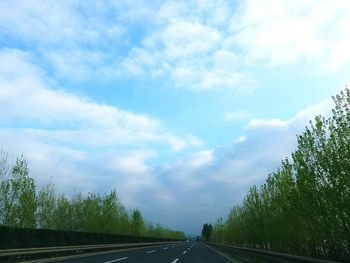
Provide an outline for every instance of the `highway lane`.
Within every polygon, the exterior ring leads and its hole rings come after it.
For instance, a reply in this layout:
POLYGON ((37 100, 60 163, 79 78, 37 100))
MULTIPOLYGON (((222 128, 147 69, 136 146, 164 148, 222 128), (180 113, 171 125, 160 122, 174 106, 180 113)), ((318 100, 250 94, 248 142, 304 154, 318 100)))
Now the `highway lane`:
POLYGON ((198 262, 205 263, 228 263, 237 262, 229 259, 201 242, 185 242, 173 244, 157 246, 128 250, 114 252, 103 254, 87 256, 71 259, 52 261, 50 262, 63 263, 112 263, 116 262, 125 263, 194 263, 198 262))

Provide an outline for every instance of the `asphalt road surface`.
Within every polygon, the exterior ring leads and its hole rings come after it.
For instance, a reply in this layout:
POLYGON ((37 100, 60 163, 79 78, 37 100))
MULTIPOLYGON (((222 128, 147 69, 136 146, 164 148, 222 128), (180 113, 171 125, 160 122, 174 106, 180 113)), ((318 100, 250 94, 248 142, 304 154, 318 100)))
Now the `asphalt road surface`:
POLYGON ((143 248, 113 252, 104 254, 94 255, 55 261, 53 262, 60 263, 112 263, 116 262, 121 263, 198 263, 227 263, 238 262, 232 260, 206 245, 200 242, 185 242, 181 243, 177 243, 168 245, 155 246, 143 248))

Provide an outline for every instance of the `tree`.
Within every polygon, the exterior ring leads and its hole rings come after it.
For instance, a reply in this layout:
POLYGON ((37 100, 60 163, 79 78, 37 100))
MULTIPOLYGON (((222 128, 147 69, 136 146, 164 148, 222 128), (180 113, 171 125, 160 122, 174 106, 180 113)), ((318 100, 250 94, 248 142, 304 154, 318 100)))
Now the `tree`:
POLYGON ((10 168, 8 164, 8 154, 1 150, 0 153, 0 224, 4 224, 5 219, 5 215, 7 200, 8 195, 7 192, 8 192, 6 180, 7 180, 10 174, 10 168))
POLYGON ((205 223, 203 226, 202 231, 202 236, 206 239, 204 240, 209 241, 212 233, 212 225, 210 224, 205 223))
POLYGON ((212 232, 211 238, 217 242, 222 243, 224 240, 225 224, 222 217, 221 217, 219 218, 218 218, 213 227, 213 231, 212 232))
POLYGON ((37 200, 38 202, 37 217, 38 223, 38 227, 41 228, 51 229, 55 228, 54 221, 55 213, 57 202, 56 192, 55 190, 55 186, 52 182, 45 186, 39 191, 37 200))
POLYGON ((132 222, 133 230, 134 234, 139 236, 143 234, 144 234, 145 230, 145 223, 140 210, 139 209, 135 209, 132 213, 132 222))
POLYGON ((37 208, 36 191, 34 179, 29 177, 29 173, 28 164, 23 155, 19 158, 17 158, 16 162, 11 171, 10 177, 1 182, 1 191, 3 216, 3 224, 18 227, 36 227, 36 218, 35 213, 37 208))
POLYGON ((130 232, 130 226, 127 213, 123 205, 119 201, 117 194, 115 190, 113 190, 107 195, 102 198, 102 214, 103 222, 102 226, 103 232, 108 233, 122 233, 122 232, 126 233, 130 232))

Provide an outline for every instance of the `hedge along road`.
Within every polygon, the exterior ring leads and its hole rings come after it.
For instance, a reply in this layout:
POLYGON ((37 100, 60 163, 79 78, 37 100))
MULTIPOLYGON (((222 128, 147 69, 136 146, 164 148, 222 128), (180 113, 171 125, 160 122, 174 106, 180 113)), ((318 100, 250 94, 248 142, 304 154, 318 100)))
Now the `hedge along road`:
POLYGON ((166 263, 196 263, 194 262, 203 263, 226 263, 239 262, 236 260, 230 259, 212 248, 200 242, 182 242, 184 243, 179 243, 167 245, 156 246, 139 249, 126 250, 89 256, 88 255, 77 258, 71 258, 59 260, 51 260, 47 262, 64 263, 112 263, 116 262, 127 263, 155 263, 159 262, 166 263))

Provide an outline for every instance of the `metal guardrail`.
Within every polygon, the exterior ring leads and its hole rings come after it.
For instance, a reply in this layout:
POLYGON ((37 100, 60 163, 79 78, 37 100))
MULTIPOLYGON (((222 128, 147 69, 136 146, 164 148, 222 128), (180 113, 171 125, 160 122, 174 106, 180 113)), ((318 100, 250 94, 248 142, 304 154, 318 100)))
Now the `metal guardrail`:
POLYGON ((263 250, 253 249, 227 245, 222 244, 218 243, 208 242, 204 242, 207 244, 221 251, 228 252, 232 254, 238 253, 256 258, 268 260, 270 262, 275 262, 288 263, 297 262, 320 263, 337 263, 334 261, 324 260, 293 255, 276 252, 263 250))
POLYGON ((72 246, 47 247, 37 248, 32 248, 10 249, 4 249, 0 250, 0 262, 2 262, 2 259, 7 260, 10 258, 19 260, 28 258, 29 257, 38 256, 42 257, 46 255, 48 256, 53 254, 57 255, 63 253, 77 253, 94 251, 94 252, 98 251, 113 250, 128 248, 132 248, 150 246, 166 244, 175 243, 173 242, 144 242, 142 243, 128 243, 112 244, 94 245, 72 246))

